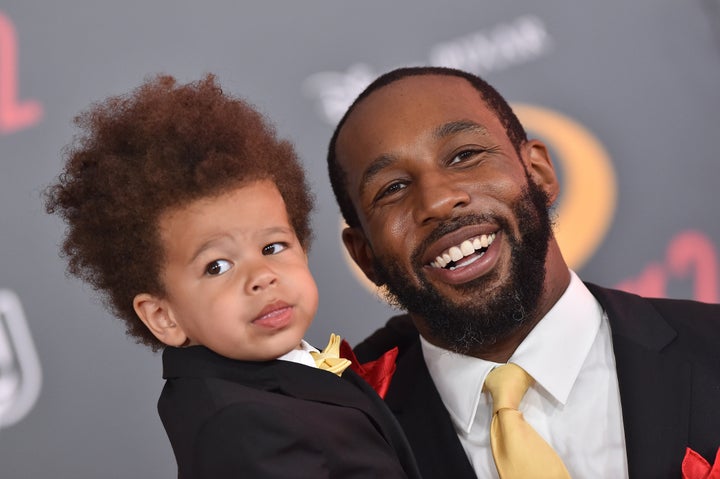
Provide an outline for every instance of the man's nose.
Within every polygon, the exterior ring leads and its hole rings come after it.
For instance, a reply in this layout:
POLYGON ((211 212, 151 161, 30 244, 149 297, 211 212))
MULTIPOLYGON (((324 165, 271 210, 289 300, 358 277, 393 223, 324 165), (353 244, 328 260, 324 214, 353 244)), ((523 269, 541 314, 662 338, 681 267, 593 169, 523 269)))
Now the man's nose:
POLYGON ((417 202, 413 212, 415 220, 418 224, 424 225, 437 220, 444 220, 451 216, 456 208, 460 208, 468 205, 471 198, 466 185, 441 174, 427 175, 417 184, 416 199, 417 202))

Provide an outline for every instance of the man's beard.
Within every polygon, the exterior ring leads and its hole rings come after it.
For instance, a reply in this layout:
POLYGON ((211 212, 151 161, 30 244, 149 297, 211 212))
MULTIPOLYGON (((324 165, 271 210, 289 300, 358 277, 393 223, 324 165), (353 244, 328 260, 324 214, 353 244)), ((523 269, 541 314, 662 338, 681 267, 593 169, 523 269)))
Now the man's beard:
POLYGON ((534 318, 543 289, 545 276, 545 261, 552 232, 548 195, 528 177, 528 185, 512 208, 519 231, 519 237, 513 234, 507 219, 492 215, 486 216, 471 215, 446 221, 439 225, 415 251, 411 258, 414 273, 421 285, 417 287, 394 259, 374 257, 374 269, 380 284, 384 284, 388 302, 422 318, 431 336, 443 346, 461 354, 465 354, 492 344, 504 338, 534 318), (427 246, 446 234, 463 226, 484 222, 490 219, 500 226, 511 246, 511 264, 509 276, 490 292, 488 287, 501 279, 494 273, 454 287, 459 291, 467 295, 468 301, 460 303, 450 301, 428 282, 423 270, 420 257, 427 246))

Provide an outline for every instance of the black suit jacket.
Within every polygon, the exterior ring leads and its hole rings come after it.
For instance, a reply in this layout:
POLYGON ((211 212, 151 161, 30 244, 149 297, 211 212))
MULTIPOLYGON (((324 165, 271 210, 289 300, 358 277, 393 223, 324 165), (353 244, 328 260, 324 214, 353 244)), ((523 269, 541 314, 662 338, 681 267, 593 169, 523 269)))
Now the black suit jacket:
POLYGON ((158 409, 175 454, 180 478, 362 478, 419 478, 418 472, 409 446, 397 422, 382 401, 366 383, 350 370, 346 370, 341 378, 328 372, 285 361, 251 362, 231 360, 200 346, 180 349, 168 347, 163 354, 165 384, 158 403, 158 409))
MULTIPOLYGON (((629 473, 631 478, 678 478, 687 445, 712 462, 720 443, 720 306, 684 300, 652 299, 586 284, 606 312, 610 322, 621 400, 629 473)), ((417 332, 406 315, 390 319, 389 323, 355 348, 361 362, 373 359, 396 344, 401 350, 396 371, 385 399, 403 428, 413 449, 424 478, 476 478, 475 474, 460 443, 451 421, 424 363, 417 332)))

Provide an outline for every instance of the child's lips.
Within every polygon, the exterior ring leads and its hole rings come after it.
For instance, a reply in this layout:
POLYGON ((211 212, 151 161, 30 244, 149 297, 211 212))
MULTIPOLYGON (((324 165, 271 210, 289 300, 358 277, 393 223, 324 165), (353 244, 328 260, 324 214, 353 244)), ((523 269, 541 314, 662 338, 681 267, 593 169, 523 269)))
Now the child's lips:
POLYGON ((279 301, 270 304, 265 307, 252 322, 253 324, 271 329, 278 329, 287 325, 290 321, 292 317, 293 307, 284 302, 279 301))

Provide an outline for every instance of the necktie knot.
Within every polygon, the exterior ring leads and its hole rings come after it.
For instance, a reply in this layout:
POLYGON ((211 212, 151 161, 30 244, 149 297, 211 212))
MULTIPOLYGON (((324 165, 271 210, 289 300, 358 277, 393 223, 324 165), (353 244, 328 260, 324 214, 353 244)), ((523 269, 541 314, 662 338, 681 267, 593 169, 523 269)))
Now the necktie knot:
POLYGON ((523 369, 519 366, 513 363, 509 363, 504 365, 497 367, 490 372, 487 377, 484 384, 485 388, 489 391, 493 399, 493 414, 499 410, 507 408, 512 409, 518 409, 521 401, 533 381, 532 377, 523 369))
POLYGON ((311 351, 310 353, 319 369, 328 371, 340 376, 351 363, 348 359, 341 358, 339 354, 340 350, 340 345, 342 340, 339 335, 331 334, 328 344, 322 352, 311 351))

